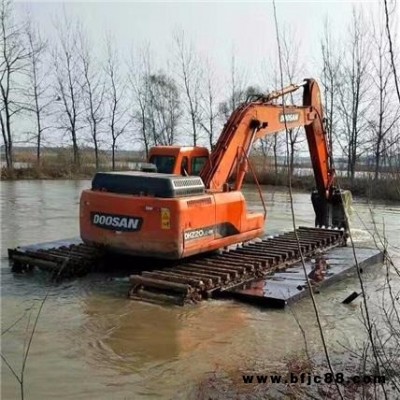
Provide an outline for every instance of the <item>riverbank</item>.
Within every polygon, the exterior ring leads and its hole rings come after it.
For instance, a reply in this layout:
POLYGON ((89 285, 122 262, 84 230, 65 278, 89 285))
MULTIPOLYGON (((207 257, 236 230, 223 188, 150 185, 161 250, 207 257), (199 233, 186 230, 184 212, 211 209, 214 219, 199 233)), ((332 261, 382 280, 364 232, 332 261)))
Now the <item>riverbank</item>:
MULTIPOLYGON (((14 169, 11 170, 6 168, 1 168, 1 180, 39 180, 64 179, 68 180, 91 179, 96 172, 96 168, 92 165, 84 166, 78 169, 75 167, 67 165, 61 166, 44 165, 39 167, 35 166, 31 167, 14 169)), ((395 201, 400 201, 400 176, 391 175, 376 181, 369 177, 357 177, 352 180, 346 177, 338 177, 337 179, 341 188, 350 190, 353 195, 376 200, 395 201)), ((288 180, 287 172, 258 172, 256 173, 258 181, 261 185, 268 185, 282 187, 286 187, 288 180)), ((309 175, 301 176, 295 175, 292 179, 292 187, 299 190, 311 191, 315 185, 313 176, 309 175)), ((251 173, 247 173, 245 180, 246 183, 256 183, 251 173)), ((119 170, 128 170, 128 166, 119 165, 119 170)), ((106 170, 110 168, 101 168, 101 170, 106 170)))
MULTIPOLYGON (((368 177, 357 177, 352 180, 346 177, 338 176, 337 181, 338 185, 343 189, 350 190, 353 195, 375 200, 396 201, 400 201, 400 176, 396 176, 388 176, 383 179, 374 180, 368 177)), ((262 185, 266 185, 288 187, 288 178, 287 174, 283 172, 273 173, 267 173, 257 173, 257 180, 262 185)), ((299 190, 311 191, 315 186, 314 177, 309 175, 305 176, 298 176, 294 175, 292 179, 292 187, 299 190)), ((256 183, 252 175, 247 174, 245 181, 248 183, 256 183)))
POLYGON ((192 397, 199 400, 210 399, 241 398, 251 399, 268 398, 288 398, 296 400, 307 398, 313 399, 322 398, 329 400, 340 399, 338 388, 346 399, 384 398, 384 389, 391 398, 395 398, 397 392, 395 387, 389 384, 390 377, 382 372, 392 373, 391 377, 399 375, 396 370, 390 370, 390 366, 381 369, 382 375, 377 374, 373 361, 366 356, 362 357, 340 353, 331 354, 330 360, 334 374, 332 374, 325 357, 322 353, 309 358, 303 353, 290 355, 284 359, 281 366, 272 366, 262 358, 249 362, 248 365, 236 370, 228 370, 218 369, 204 376, 193 389, 192 397))
POLYGON ((63 179, 72 180, 87 179, 91 179, 96 172, 96 168, 93 166, 88 166, 77 168, 73 166, 65 165, 54 166, 50 165, 44 165, 42 166, 36 166, 20 168, 9 169, 4 166, 1 170, 1 180, 40 180, 63 179))

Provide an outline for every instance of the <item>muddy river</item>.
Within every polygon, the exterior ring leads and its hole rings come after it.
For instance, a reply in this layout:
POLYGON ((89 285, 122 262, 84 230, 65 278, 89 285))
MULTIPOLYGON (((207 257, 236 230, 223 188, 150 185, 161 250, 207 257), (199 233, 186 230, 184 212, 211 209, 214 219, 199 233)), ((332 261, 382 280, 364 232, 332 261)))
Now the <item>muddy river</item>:
MULTIPOLYGON (((287 310, 263 310, 230 301, 211 301, 188 307, 165 307, 144 304, 127 300, 128 282, 101 274, 94 274, 89 276, 62 283, 52 289, 43 309, 32 344, 25 372, 26 399, 149 399, 190 398, 193 387, 208 373, 218 368, 224 370, 238 370, 259 362, 272 367, 283 365, 285 357, 304 351, 304 345, 300 331, 292 313, 287 310)), ((20 372, 31 306, 36 310, 48 287, 48 275, 38 272, 30 276, 19 276, 11 273, 7 257, 7 247, 78 236, 78 206, 80 191, 89 185, 89 181, 21 181, 1 183, 2 222, 1 227, 1 318, 3 331, 19 320, 11 329, 2 335, 2 353, 17 372, 20 372)), ((343 346, 353 347, 365 336, 361 320, 360 299, 350 306, 341 305, 342 300, 359 287, 357 278, 349 278, 317 295, 323 325, 331 351, 343 351, 343 346)), ((372 214, 379 230, 384 228, 397 264, 400 267, 400 204, 374 203, 371 208, 362 199, 355 199, 352 220, 354 238, 357 244, 373 247, 374 243, 368 231, 373 227, 372 214)), ((263 190, 268 208, 267 233, 271 234, 292 229, 289 197, 286 191, 264 186, 263 190)), ((307 328, 307 340, 311 351, 320 352, 321 344, 310 299, 304 299, 292 307, 301 324, 307 328)), ((312 225, 314 217, 309 194, 296 192, 294 196, 297 225, 312 225)), ((379 266, 365 276, 367 290, 372 302, 379 302, 379 289, 383 282, 383 269, 379 266)), ((10 371, 2 365, 2 399, 19 399, 19 386, 10 371)), ((262 210, 256 190, 250 187, 245 189, 250 208, 262 210)))

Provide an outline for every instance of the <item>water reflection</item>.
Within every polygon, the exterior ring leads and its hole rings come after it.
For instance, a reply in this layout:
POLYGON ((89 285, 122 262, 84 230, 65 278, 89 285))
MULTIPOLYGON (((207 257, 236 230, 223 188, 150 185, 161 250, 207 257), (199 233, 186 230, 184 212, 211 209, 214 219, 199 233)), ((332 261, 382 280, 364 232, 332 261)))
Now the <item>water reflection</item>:
POLYGON ((89 185, 89 181, 9 181, 1 183, 1 200, 2 224, 1 228, 2 236, 2 255, 6 254, 7 247, 15 247, 19 245, 34 243, 40 241, 49 241, 78 235, 79 198, 81 190, 89 185))
POLYGON ((79 330, 78 336, 82 338, 81 347, 89 349, 88 354, 91 362, 108 368, 112 367, 124 373, 135 372, 166 362, 187 358, 193 353, 214 351, 223 343, 229 344, 231 335, 236 331, 246 328, 248 316, 244 309, 233 307, 228 313, 226 307, 218 307, 208 304, 185 308, 174 306, 167 307, 128 301, 124 299, 113 299, 107 296, 91 296, 83 299, 84 322, 79 330))

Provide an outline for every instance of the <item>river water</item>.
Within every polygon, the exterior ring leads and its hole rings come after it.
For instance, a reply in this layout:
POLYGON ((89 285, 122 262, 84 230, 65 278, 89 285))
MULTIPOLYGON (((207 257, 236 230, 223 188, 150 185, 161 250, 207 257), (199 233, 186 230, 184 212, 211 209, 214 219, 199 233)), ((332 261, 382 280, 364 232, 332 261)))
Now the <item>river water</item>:
MULTIPOLYGON (((165 307, 126 300, 128 284, 125 280, 113 279, 101 274, 94 274, 86 277, 65 282, 53 287, 44 305, 32 344, 25 372, 26 399, 155 399, 190 398, 194 386, 208 373, 218 369, 234 371, 261 363, 272 368, 285 364, 284 358, 303 351, 304 343, 293 312, 307 331, 307 341, 312 352, 321 352, 321 343, 310 299, 303 299, 289 310, 263 310, 231 301, 211 301, 188 307, 165 307)), ((18 374, 21 368, 22 357, 31 307, 35 310, 30 319, 31 327, 37 309, 48 288, 48 276, 41 272, 20 276, 11 273, 7 258, 7 248, 21 245, 78 236, 78 207, 80 191, 89 186, 89 181, 18 181, 1 183, 2 230, 1 247, 1 306, 2 332, 20 318, 16 325, 2 336, 2 353, 18 374)), ((343 346, 354 347, 366 336, 361 321, 360 300, 350 306, 341 305, 342 300, 359 287, 357 278, 349 278, 316 296, 329 346, 332 351, 343 351, 343 346)), ((385 230, 396 265, 400 267, 400 204, 374 203, 371 208, 364 200, 355 199, 351 216, 355 243, 373 248, 374 243, 368 231, 373 227, 372 214, 379 231, 385 230)), ((262 187, 268 210, 266 232, 271 234, 293 229, 288 191, 269 187, 262 187)), ((312 226, 314 217, 309 193, 294 192, 294 197, 297 225, 312 226)), ((379 303, 379 290, 383 282, 383 267, 379 265, 364 277, 371 302, 379 303)), ((19 388, 15 378, 3 363, 2 370, 2 399, 19 398, 19 388)), ((250 209, 262 210, 257 193, 253 187, 246 187, 245 192, 250 209)))

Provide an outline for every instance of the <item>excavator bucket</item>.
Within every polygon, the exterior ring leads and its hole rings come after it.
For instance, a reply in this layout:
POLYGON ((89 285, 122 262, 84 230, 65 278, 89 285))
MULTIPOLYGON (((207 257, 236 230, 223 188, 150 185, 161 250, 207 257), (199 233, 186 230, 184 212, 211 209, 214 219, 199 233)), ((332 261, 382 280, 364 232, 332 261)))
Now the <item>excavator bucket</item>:
POLYGON ((348 216, 351 209, 352 199, 351 191, 334 188, 329 201, 325 196, 322 196, 316 189, 312 193, 311 198, 314 210, 316 216, 315 221, 315 226, 336 227, 336 228, 348 230, 348 216))

